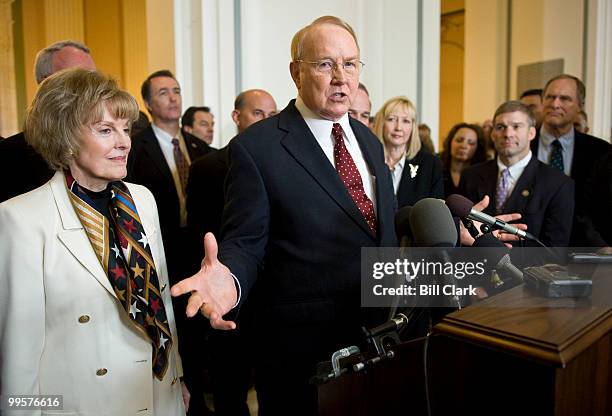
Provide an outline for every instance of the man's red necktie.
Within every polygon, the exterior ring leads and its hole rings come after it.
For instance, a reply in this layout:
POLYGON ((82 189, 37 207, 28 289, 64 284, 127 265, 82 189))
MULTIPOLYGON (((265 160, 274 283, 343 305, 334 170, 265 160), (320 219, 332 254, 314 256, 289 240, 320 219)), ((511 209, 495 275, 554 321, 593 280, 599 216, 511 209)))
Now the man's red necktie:
POLYGON ((332 134, 335 140, 334 149, 334 159, 337 172, 347 189, 351 197, 364 217, 368 225, 376 235, 377 229, 377 221, 372 201, 368 197, 365 192, 361 176, 353 159, 348 151, 344 142, 343 133, 343 129, 339 123, 333 123, 332 134))

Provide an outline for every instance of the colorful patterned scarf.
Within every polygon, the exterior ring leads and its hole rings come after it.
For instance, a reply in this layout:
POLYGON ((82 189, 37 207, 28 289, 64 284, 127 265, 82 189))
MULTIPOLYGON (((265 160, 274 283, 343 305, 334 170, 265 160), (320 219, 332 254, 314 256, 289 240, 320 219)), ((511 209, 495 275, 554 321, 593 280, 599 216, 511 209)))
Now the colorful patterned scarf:
POLYGON ((75 180, 70 173, 66 171, 66 179, 72 204, 83 226, 95 252, 117 296, 131 322, 153 345, 152 362, 153 374, 161 381, 167 369, 169 353, 173 343, 151 250, 135 205, 126 185, 120 181, 110 183, 110 220, 100 212, 93 201, 75 180))

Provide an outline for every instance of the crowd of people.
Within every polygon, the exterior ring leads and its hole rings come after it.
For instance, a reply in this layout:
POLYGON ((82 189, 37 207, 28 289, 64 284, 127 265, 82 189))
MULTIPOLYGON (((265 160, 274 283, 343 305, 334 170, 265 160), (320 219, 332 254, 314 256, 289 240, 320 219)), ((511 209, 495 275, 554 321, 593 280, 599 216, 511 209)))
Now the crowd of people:
MULTIPOLYGON (((318 364, 339 348, 360 343, 362 327, 382 323, 386 317, 380 310, 360 307, 360 250, 364 247, 397 247, 393 218, 398 209, 424 199, 463 194, 489 214, 513 219, 550 247, 578 246, 611 253, 612 159, 610 143, 588 135, 584 83, 568 73, 555 76, 539 90, 528 90, 517 100, 502 102, 484 126, 460 121, 449 130, 439 155, 434 153, 428 125, 420 124, 416 105, 406 96, 390 97, 374 115, 368 91, 358 80, 363 65, 356 36, 349 24, 338 18, 325 15, 297 32, 291 42, 290 75, 296 86, 296 98, 279 112, 272 94, 257 88, 238 94, 231 116, 238 133, 223 149, 211 148, 215 119, 209 106, 192 106, 183 112, 180 83, 168 69, 151 73, 142 84, 141 95, 150 119, 138 109, 135 99, 98 71, 86 45, 64 40, 42 50, 35 61, 39 89, 27 113, 24 132, 0 141, 0 168, 7 179, 0 198, 0 300, 0 394, 64 394, 64 410, 94 414, 203 415, 209 411, 202 392, 212 389, 216 415, 248 415, 247 392, 254 382, 261 415, 317 413, 313 387, 308 382, 318 364)), ((515 236, 497 231, 499 240, 519 244, 515 236)))

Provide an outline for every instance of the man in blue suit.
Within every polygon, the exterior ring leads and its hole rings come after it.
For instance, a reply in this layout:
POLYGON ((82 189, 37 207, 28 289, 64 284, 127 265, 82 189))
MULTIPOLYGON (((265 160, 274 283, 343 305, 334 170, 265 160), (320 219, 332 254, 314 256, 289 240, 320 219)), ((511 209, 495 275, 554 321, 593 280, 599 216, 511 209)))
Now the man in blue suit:
POLYGON ((395 246, 393 190, 380 143, 364 125, 348 117, 348 110, 358 87, 361 65, 358 44, 352 28, 340 19, 326 15, 298 32, 292 40, 290 71, 299 95, 279 114, 255 124, 231 142, 229 171, 226 182, 226 204, 217 261, 217 244, 211 233, 205 236, 206 257, 199 273, 173 286, 173 296, 191 292, 187 313, 191 317, 200 309, 216 329, 233 329, 235 324, 222 318, 255 289, 255 330, 258 334, 256 358, 256 383, 261 414, 311 414, 316 400, 308 380, 315 372, 317 363, 328 359, 335 350, 360 342, 361 326, 382 323, 384 316, 376 317, 370 309, 360 307, 360 252, 362 247, 395 246))

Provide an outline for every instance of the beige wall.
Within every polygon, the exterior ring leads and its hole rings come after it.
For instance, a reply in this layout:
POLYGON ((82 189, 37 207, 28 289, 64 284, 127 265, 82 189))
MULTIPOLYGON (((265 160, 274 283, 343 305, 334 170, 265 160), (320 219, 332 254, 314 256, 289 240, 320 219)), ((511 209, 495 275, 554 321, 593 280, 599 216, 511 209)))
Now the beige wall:
POLYGON ((440 69, 440 91, 439 148, 442 148, 444 138, 453 125, 463 120, 464 69, 464 51, 465 47, 464 34, 465 24, 464 26, 465 14, 463 9, 442 15, 441 21, 440 69))
POLYGON ((520 65, 561 58, 564 59, 564 72, 583 78, 582 58, 583 54, 583 0, 512 0, 512 42, 511 61, 510 98, 517 98, 517 67, 520 65))
MULTIPOLYGON (((49 44, 60 40, 71 39, 83 42, 89 47, 99 70, 115 77, 124 88, 137 98, 140 106, 145 109, 140 97, 140 86, 149 73, 162 68, 174 69, 174 43, 173 0, 17 0, 21 9, 21 38, 23 62, 18 65, 3 59, 9 73, 23 67, 25 83, 15 86, 25 97, 27 103, 31 102, 37 90, 34 72, 34 63, 37 52, 49 44)), ((3 87, 1 100, 4 114, 14 113, 23 118, 26 109, 17 107, 15 93, 3 87)), ((13 56, 14 41, 10 38, 10 26, 2 25, 9 30, 1 33, 1 42, 5 42, 7 52, 13 56)), ((0 135, 7 136, 16 132, 16 123, 4 123, 0 124, 0 135)), ((11 19, 10 8, 6 7, 8 15, 3 12, 3 18, 11 19)), ((4 7, 11 3, 2 0, 4 7)))
POLYGON ((465 122, 480 122, 491 117, 496 107, 503 101, 516 98, 517 66, 560 58, 564 59, 564 71, 583 78, 583 16, 584 0, 513 0, 510 20, 508 14, 508 0, 466 0, 464 97, 463 106, 465 122), (510 52, 508 55, 508 33, 510 33, 510 52), (509 20, 512 26, 508 32, 509 20))
POLYGON ((148 51, 148 66, 151 72, 162 69, 168 69, 175 72, 174 33, 174 21, 173 0, 146 0, 146 8, 147 12, 146 21, 147 40, 150 47, 148 51))
POLYGON ((465 41, 464 96, 463 104, 464 116, 464 121, 471 122, 480 122, 491 117, 498 104, 505 100, 507 73, 506 67, 507 35, 507 0, 466 0, 465 17, 465 41))

